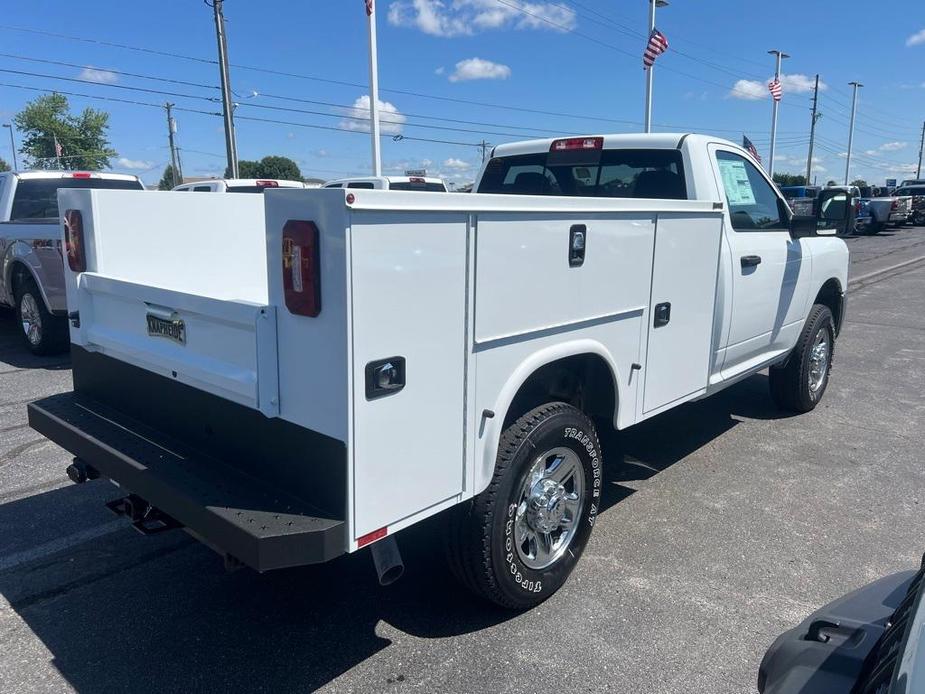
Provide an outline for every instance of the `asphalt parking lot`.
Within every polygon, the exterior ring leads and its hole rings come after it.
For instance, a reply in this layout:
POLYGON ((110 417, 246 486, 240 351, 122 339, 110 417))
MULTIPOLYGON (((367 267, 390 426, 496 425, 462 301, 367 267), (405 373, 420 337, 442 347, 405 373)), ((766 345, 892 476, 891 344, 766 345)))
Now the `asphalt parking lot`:
POLYGON ((192 691, 310 691, 533 692, 565 687, 573 692, 751 692, 763 652, 775 636, 827 601, 886 573, 914 567, 925 548, 925 468, 922 454, 925 425, 925 228, 907 228, 851 239, 853 289, 828 392, 821 406, 806 416, 786 417, 773 406, 762 373, 704 402, 687 404, 606 441, 607 494, 588 549, 566 587, 537 609, 516 616, 479 602, 454 584, 439 554, 439 519, 398 536, 407 564, 406 577, 390 588, 379 588, 366 552, 317 567, 259 575, 245 570, 228 574, 215 554, 178 531, 144 539, 102 506, 118 492, 104 481, 75 487, 63 475, 70 456, 26 427, 26 402, 70 388, 68 359, 33 359, 20 346, 10 314, 0 314, 0 680, 1 692, 192 691))

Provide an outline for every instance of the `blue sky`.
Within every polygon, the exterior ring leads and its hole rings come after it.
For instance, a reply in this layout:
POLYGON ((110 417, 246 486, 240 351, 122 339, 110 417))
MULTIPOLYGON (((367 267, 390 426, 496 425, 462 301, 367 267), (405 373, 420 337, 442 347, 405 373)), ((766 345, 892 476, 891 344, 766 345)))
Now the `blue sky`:
MULTIPOLYGON (((386 102, 384 127, 406 139, 383 141, 383 164, 388 173, 423 167, 456 181, 470 181, 480 160, 479 141, 495 143, 563 133, 633 132, 641 130, 644 90, 643 54, 648 8, 646 0, 377 0, 381 100, 386 102)), ((851 175, 875 181, 914 174, 925 107, 925 4, 920 0, 895 0, 871 12, 870 2, 675 0, 658 11, 657 25, 671 44, 656 66, 654 108, 655 130, 708 132, 738 141, 745 132, 767 157, 772 105, 765 84, 773 71, 772 47, 788 52, 779 122, 777 171, 804 172, 806 163, 812 77, 818 72, 825 87, 820 97, 816 173, 821 181, 844 178, 851 80, 862 81, 851 175)), ((224 142, 217 98, 218 71, 211 9, 199 0, 163 0, 159 2, 32 0, 28 3, 4 3, 0 33, 0 121, 6 122, 38 93, 9 85, 94 95, 70 97, 74 109, 90 105, 111 112, 111 142, 119 154, 112 168, 141 174, 147 182, 156 182, 169 159, 163 109, 101 100, 106 97, 160 105, 167 99, 188 110, 176 112, 185 174, 220 175, 224 168, 224 142), (84 41, 14 30, 10 26, 77 37, 84 41), (83 79, 90 83, 59 81, 49 76, 83 79), (160 53, 121 48, 99 42, 115 43, 160 53), (144 92, 137 89, 174 92, 180 96, 144 92)), ((370 172, 370 145, 354 107, 368 105, 366 21, 362 0, 225 0, 232 83, 239 104, 236 123, 239 157, 250 160, 274 153, 295 158, 305 175, 329 178, 370 172), (302 75, 287 77, 252 68, 302 75)), ((10 159, 7 131, 1 132, 0 156, 10 159)))

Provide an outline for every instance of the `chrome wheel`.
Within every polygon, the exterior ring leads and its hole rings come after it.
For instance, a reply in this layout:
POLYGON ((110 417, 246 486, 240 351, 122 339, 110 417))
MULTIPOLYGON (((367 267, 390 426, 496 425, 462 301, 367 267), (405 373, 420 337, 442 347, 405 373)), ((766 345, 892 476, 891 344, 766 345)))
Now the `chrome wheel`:
POLYGON ((583 510, 585 482, 582 464, 577 454, 569 448, 558 447, 544 453, 535 459, 521 483, 515 518, 515 541, 519 559, 530 569, 541 570, 555 563, 567 550, 576 533, 579 519, 583 510))
POLYGON ((830 349, 829 334, 827 328, 821 328, 817 333, 812 346, 810 354, 809 367, 809 388, 812 393, 817 393, 824 383, 828 371, 830 359, 830 349))
POLYGON ((30 344, 36 346, 40 344, 42 339, 42 320, 40 310, 37 302, 32 294, 27 293, 22 296, 19 309, 21 325, 24 333, 30 344))

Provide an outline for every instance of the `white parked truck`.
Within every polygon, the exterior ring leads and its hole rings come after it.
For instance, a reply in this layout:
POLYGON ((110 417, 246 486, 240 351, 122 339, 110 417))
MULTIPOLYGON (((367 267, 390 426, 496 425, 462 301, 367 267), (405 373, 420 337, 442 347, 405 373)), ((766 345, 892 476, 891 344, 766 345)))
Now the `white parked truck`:
POLYGON ((301 181, 278 179, 207 179, 181 184, 173 188, 172 191, 235 193, 262 193, 269 189, 280 188, 294 188, 301 189, 305 188, 305 184, 301 181))
POLYGON ((12 306, 25 344, 34 354, 53 354, 67 349, 68 339, 60 226, 57 203, 57 189, 62 188, 81 188, 144 190, 144 185, 136 175, 88 172, 32 171, 0 173, 0 305, 12 306))
POLYGON ((78 483, 101 476, 118 483, 125 495, 110 505, 145 533, 182 526, 228 559, 260 571, 317 562, 370 545, 382 582, 402 571, 395 536, 409 526, 437 514, 446 528, 449 563, 464 584, 499 605, 526 609, 562 586, 584 550, 598 512, 604 475, 598 427, 624 429, 688 401, 705 397, 769 366, 771 393, 782 408, 803 413, 814 408, 826 390, 836 337, 844 318, 849 252, 836 234, 854 217, 844 190, 820 191, 813 216, 796 217, 759 165, 739 146, 707 136, 657 134, 539 140, 496 147, 476 182, 476 193, 435 195, 377 190, 275 190, 256 196, 149 195, 106 191, 62 191, 63 231, 73 259, 66 281, 71 316, 74 390, 29 405, 30 424, 76 456, 67 473, 78 483))
POLYGON ((447 192, 447 185, 441 178, 420 176, 378 176, 343 178, 326 182, 322 187, 329 188, 369 189, 401 191, 432 192, 447 192))

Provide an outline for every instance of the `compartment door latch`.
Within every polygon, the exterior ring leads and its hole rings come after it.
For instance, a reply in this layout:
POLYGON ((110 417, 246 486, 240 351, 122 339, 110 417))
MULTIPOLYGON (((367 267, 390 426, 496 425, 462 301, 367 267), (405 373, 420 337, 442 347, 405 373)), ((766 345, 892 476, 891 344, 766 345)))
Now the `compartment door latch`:
POLYGON ((369 362, 365 368, 365 393, 367 400, 371 400, 395 394, 402 390, 405 386, 406 364, 405 357, 396 356, 369 362))

